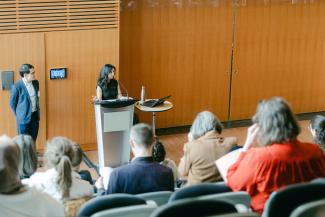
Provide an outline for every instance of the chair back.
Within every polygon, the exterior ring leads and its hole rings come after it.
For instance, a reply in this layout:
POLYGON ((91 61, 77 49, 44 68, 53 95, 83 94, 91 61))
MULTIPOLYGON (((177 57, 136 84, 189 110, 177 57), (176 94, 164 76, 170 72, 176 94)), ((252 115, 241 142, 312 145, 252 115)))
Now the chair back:
POLYGON ((210 200, 188 199, 177 201, 163 205, 163 206, 159 207, 152 213, 151 217, 176 217, 185 216, 198 217, 219 214, 230 213, 237 212, 236 208, 233 205, 223 201, 210 200))
POLYGON ((147 203, 144 199, 137 197, 133 195, 123 194, 113 194, 111 195, 106 195, 97 197, 90 200, 81 206, 77 213, 77 217, 87 217, 92 215, 97 212, 105 210, 119 207, 123 207, 133 205, 142 205, 147 203))
POLYGON ((174 192, 171 196, 169 200, 169 202, 175 201, 176 200, 185 199, 189 198, 202 196, 212 194, 229 192, 233 191, 228 187, 227 187, 225 183, 201 183, 203 184, 199 184, 187 187, 182 188, 174 192))
POLYGON ((290 217, 318 217, 325 216, 325 199, 320 200, 314 201, 301 205, 295 209, 293 211, 290 215, 290 217))
POLYGON ((98 212, 91 216, 92 217, 149 217, 150 215, 157 207, 156 205, 151 204, 149 205, 139 205, 124 207, 111 209, 98 212))
POLYGON ((235 213, 223 214, 219 215, 207 216, 208 217, 259 217, 261 216, 257 213, 251 212, 247 213, 235 213))
POLYGON ((241 191, 237 192, 230 192, 215 194, 207 195, 199 197, 199 199, 206 200, 219 200, 227 202, 233 205, 237 208, 238 212, 246 212, 250 211, 250 206, 251 200, 250 196, 247 192, 241 191))
POLYGON ((147 201, 150 200, 154 201, 158 206, 160 206, 166 204, 171 196, 173 192, 169 191, 159 191, 157 192, 152 192, 139 194, 135 195, 141 198, 142 198, 147 201))
POLYGON ((293 210, 297 207, 305 203, 316 200, 325 199, 325 183, 304 183, 302 184, 296 184, 288 186, 285 188, 271 194, 264 208, 263 217, 288 217, 293 210))

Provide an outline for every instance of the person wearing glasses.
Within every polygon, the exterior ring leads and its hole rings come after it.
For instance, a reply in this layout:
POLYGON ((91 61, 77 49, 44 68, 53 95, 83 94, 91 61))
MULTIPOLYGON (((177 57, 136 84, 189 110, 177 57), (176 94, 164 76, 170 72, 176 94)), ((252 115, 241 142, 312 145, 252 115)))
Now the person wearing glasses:
POLYGON ((21 134, 30 135, 36 143, 39 127, 40 114, 39 109, 39 95, 38 97, 39 89, 39 83, 37 79, 36 81, 34 66, 30 64, 26 63, 21 65, 19 72, 21 79, 14 84, 11 89, 10 106, 16 118, 17 127, 19 136, 21 134))

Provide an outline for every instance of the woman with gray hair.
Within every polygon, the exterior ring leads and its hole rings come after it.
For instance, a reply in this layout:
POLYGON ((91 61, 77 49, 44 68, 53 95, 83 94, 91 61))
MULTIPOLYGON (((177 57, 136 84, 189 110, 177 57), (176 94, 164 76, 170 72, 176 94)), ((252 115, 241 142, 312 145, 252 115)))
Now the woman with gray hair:
POLYGON ((29 178, 36 170, 37 168, 37 159, 36 148, 35 143, 30 135, 19 135, 15 137, 14 136, 13 140, 18 146, 20 150, 20 155, 19 174, 21 179, 29 178))
POLYGON ((243 150, 238 159, 228 170, 227 178, 229 187, 236 191, 247 191, 251 198, 251 207, 256 212, 263 213, 264 205, 271 193, 279 189, 294 183, 306 182, 319 177, 325 177, 325 156, 319 147, 314 144, 300 142, 297 137, 300 132, 300 128, 297 121, 288 104, 282 98, 274 97, 269 100, 263 101, 258 105, 257 111, 253 119, 254 125, 249 128, 243 150))
POLYGON ((216 116, 212 113, 208 111, 203 111, 197 115, 192 125, 188 136, 189 141, 183 145, 184 155, 181 159, 178 169, 181 176, 187 180, 187 186, 199 183, 208 182, 213 182, 221 180, 219 172, 214 163, 216 160, 228 152, 231 148, 237 144, 237 139, 234 137, 225 138, 221 136, 222 130, 222 125, 216 116))
POLYGON ((5 136, 0 136, 0 202, 0 217, 5 217, 12 216, 16 217, 29 216, 63 216, 65 215, 63 206, 47 194, 39 192, 38 190, 22 185, 20 181, 18 169, 20 158, 20 151, 18 147, 9 137, 5 136))
POLYGON ((46 146, 45 153, 45 157, 47 165, 49 169, 47 171, 43 172, 36 173, 30 177, 30 178, 27 182, 30 186, 34 186, 39 189, 47 193, 59 201, 62 202, 87 196, 92 196, 93 192, 93 188, 87 181, 81 180, 80 176, 72 169, 71 161, 74 157, 73 142, 65 137, 55 137, 48 141, 46 146))

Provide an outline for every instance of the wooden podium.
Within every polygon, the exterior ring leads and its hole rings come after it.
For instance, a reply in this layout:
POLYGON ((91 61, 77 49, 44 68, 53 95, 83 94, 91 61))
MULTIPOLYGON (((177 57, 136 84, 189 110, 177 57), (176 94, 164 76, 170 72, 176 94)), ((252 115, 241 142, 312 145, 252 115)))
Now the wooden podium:
POLYGON ((130 130, 133 124, 134 103, 133 99, 118 99, 114 100, 110 100, 96 101, 94 103, 96 126, 97 143, 98 151, 98 162, 100 168, 106 166, 112 167, 116 167, 129 162, 130 154, 130 147, 129 142, 130 130))

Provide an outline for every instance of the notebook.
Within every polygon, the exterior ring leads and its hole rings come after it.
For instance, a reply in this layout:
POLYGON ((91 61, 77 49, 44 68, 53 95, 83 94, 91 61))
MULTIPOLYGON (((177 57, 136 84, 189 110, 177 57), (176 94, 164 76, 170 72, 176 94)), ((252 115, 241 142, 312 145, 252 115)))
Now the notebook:
POLYGON ((171 95, 167 96, 166 96, 162 98, 158 99, 154 99, 145 101, 142 105, 148 107, 154 107, 164 103, 165 100, 171 97, 171 95))

